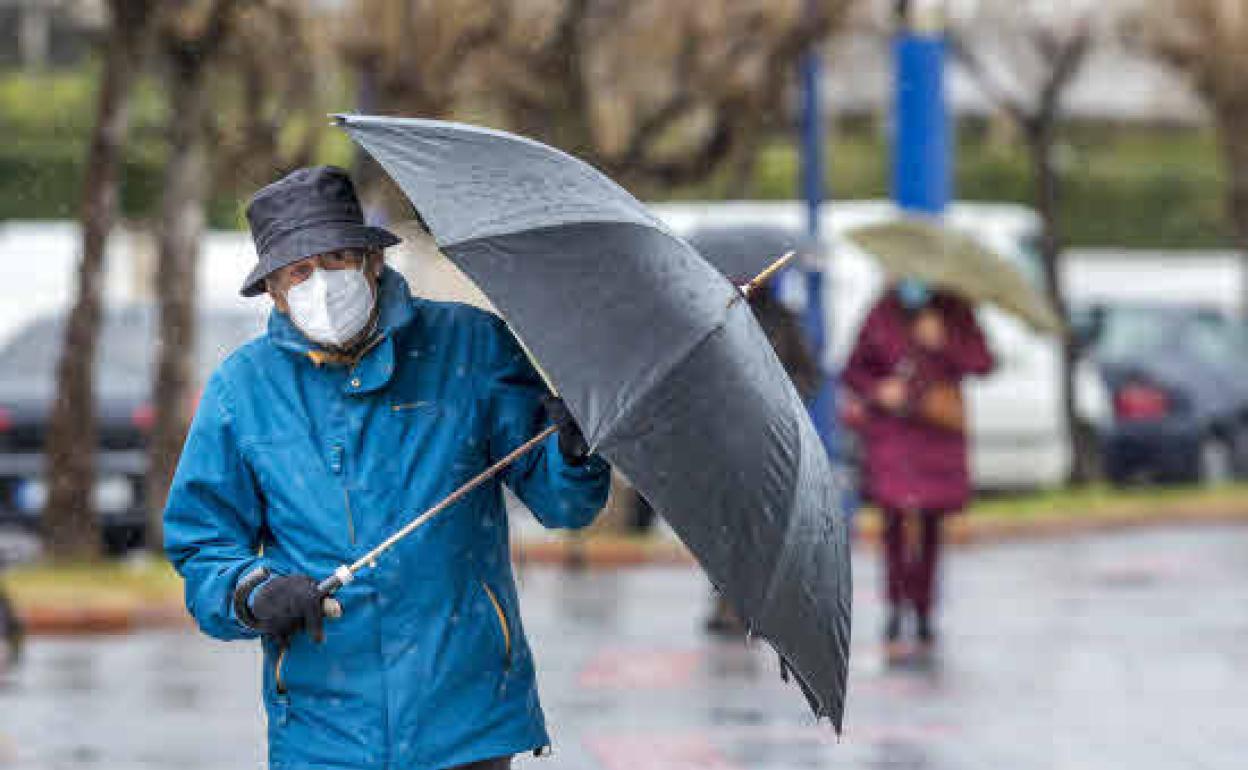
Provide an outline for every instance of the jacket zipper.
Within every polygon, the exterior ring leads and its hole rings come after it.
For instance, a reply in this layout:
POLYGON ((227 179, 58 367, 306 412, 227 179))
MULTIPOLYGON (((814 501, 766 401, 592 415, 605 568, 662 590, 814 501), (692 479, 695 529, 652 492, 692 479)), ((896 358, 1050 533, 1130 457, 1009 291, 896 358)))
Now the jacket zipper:
POLYGON ((504 669, 509 671, 512 661, 512 646, 510 630, 506 615, 499 600, 487 583, 481 580, 481 585, 494 608, 499 626, 503 636, 504 644, 504 669))

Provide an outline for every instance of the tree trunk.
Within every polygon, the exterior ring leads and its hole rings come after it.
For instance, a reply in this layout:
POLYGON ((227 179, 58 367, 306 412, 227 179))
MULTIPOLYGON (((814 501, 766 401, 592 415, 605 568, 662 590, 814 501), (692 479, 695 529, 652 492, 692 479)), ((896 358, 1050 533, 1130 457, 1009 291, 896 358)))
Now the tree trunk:
MULTIPOLYGON (((1055 133, 1056 127, 1052 120, 1039 120, 1027 129, 1028 148, 1031 158, 1036 207, 1042 222, 1041 245, 1040 251, 1050 300, 1061 318, 1069 318, 1067 302, 1061 276, 1062 247, 1060 224, 1060 182, 1054 158, 1055 133)), ((1097 477, 1099 465, 1095 437, 1079 417, 1076 400, 1075 371, 1079 351, 1075 340, 1067 334, 1060 339, 1060 380, 1063 417, 1069 438, 1072 463, 1069 481, 1076 484, 1086 483, 1097 477)))
POLYGON ((46 450, 48 497, 42 517, 49 556, 60 560, 88 559, 99 556, 101 541, 92 499, 95 476, 95 450, 97 443, 93 353, 98 339, 101 316, 101 298, 107 238, 117 219, 120 165, 129 118, 128 101, 139 60, 147 2, 113 2, 96 107, 96 121, 88 151, 81 212, 82 251, 76 281, 76 297, 66 323, 58 367, 56 397, 52 407, 46 450))
POLYGON ((168 90, 172 95, 169 155, 165 171, 158 239, 158 259, 156 282, 159 312, 155 381, 153 385, 154 427, 150 445, 147 488, 149 548, 160 549, 162 542, 162 514, 187 430, 192 393, 195 340, 195 277, 199 248, 204 226, 204 208, 208 185, 207 152, 205 141, 208 100, 204 64, 197 56, 172 56, 168 90))
POLYGON ((1226 207, 1237 249, 1240 253, 1241 262, 1239 312, 1248 316, 1248 107, 1243 109, 1225 108, 1218 111, 1217 122, 1220 144, 1227 176, 1226 207))
MULTIPOLYGON (((377 221, 376 213, 383 204, 382 182, 384 174, 379 165, 362 147, 357 145, 353 151, 351 175, 359 197, 364 207, 365 215, 370 222, 377 221)), ((369 56, 361 58, 354 70, 357 92, 357 110, 362 114, 367 115, 378 114, 380 79, 377 57, 369 56)))

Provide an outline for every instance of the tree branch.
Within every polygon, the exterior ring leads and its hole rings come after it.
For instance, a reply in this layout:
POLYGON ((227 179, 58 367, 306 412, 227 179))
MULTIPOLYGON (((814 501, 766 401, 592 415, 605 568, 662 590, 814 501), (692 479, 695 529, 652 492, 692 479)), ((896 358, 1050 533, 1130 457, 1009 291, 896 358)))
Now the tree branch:
POLYGON ((948 36, 949 48, 955 60, 961 64, 989 101, 1005 112, 1018 126, 1025 126, 1032 118, 1032 111, 1023 101, 1015 97, 990 74, 980 58, 972 49, 968 42, 958 33, 950 32, 948 36))

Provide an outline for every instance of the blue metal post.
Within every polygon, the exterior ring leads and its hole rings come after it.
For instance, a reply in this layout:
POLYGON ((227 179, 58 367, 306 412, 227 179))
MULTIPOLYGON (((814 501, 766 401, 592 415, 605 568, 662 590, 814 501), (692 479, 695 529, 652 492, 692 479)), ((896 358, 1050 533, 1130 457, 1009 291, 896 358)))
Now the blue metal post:
MULTIPOLYGON (((807 229, 810 247, 814 253, 819 254, 821 212, 824 195, 824 141, 821 108, 821 64, 818 52, 813 47, 803 58, 801 64, 801 184, 806 210, 807 229)), ((806 264, 806 303, 804 321, 808 339, 821 361, 826 345, 826 331, 823 301, 823 271, 817 261, 813 260, 806 264)))
MULTIPOLYGON (((826 371, 824 365, 828 340, 828 319, 824 303, 824 287, 825 275, 821 261, 823 254, 821 247, 821 217, 825 191, 821 62, 817 47, 811 46, 802 59, 800 67, 801 97, 801 185, 806 211, 808 247, 815 258, 807 261, 805 267, 805 290, 806 300, 803 319, 806 333, 822 375, 819 388, 809 406, 810 415, 833 465, 840 471, 844 468, 836 416, 837 377, 835 372, 826 371)), ((846 515, 852 517, 859 505, 856 490, 845 484, 841 508, 846 515)))
POLYGON ((894 46, 895 82, 894 107, 893 198, 902 209, 936 216, 944 211, 951 199, 953 147, 944 84, 944 67, 947 45, 933 2, 926 2, 927 18, 919 24, 905 6, 894 46))

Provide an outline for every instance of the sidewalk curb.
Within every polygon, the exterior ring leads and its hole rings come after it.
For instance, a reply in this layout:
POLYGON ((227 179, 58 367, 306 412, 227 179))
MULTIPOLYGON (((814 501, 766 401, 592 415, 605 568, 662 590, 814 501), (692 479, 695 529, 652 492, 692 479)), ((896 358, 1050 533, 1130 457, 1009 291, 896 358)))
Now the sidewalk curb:
MULTIPOLYGON (((1212 505, 1164 512, 1136 511, 1100 514, 1094 517, 1052 516, 1030 519, 978 518, 973 514, 960 516, 951 523, 948 538, 953 546, 972 546, 1054 539, 1163 526, 1248 525, 1248 500, 1242 505, 1212 505)), ((516 566, 551 566, 572 569, 621 569, 658 566, 689 567, 695 563, 690 553, 676 540, 652 540, 598 535, 589 537, 531 540, 513 543, 512 553, 516 566)), ((179 600, 152 604, 122 603, 80 606, 57 604, 17 607, 29 635, 62 636, 116 634, 145 630, 189 627, 193 623, 179 600)), ((868 515, 860 518, 855 544, 865 547, 878 541, 878 516, 868 515)))
POLYGON ((1248 500, 1243 505, 1171 511, 1163 513, 1147 512, 1104 513, 1093 517, 1062 516, 1048 517, 1031 520, 1012 520, 1008 518, 988 518, 976 521, 973 516, 965 516, 951 525, 948 542, 960 546, 973 546, 1020 542, 1049 540, 1160 527, 1226 525, 1248 525, 1248 500))
POLYGON ((180 603, 164 603, 155 605, 135 606, 125 605, 75 606, 55 604, 16 608, 26 633, 33 636, 68 636, 121 634, 141 630, 183 627, 191 625, 191 619, 180 603))

